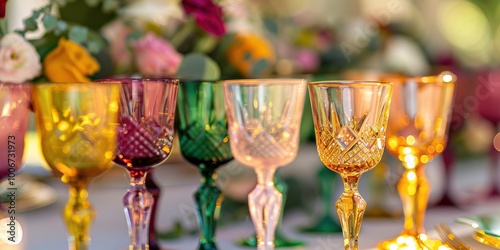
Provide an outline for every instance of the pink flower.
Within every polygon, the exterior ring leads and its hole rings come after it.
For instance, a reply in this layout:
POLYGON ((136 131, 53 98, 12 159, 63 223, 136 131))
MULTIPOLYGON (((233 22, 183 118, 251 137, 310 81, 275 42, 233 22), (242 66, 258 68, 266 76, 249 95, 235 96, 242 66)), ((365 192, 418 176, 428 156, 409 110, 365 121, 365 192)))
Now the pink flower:
POLYGON ((40 74, 41 68, 40 58, 35 48, 20 35, 16 33, 9 33, 2 38, 0 42, 0 81, 5 82, 21 83, 34 78, 40 74))
POLYGON ((320 59, 318 55, 314 50, 305 48, 301 48, 296 51, 295 55, 295 59, 297 62, 301 72, 304 73, 311 73, 316 71, 319 67, 320 63, 320 59))
POLYGON ((173 76, 176 72, 182 60, 182 55, 177 52, 169 43, 152 33, 148 33, 145 37, 138 40, 133 44, 136 60, 136 64, 139 70, 143 75, 153 77, 166 77, 173 76))
POLYGON ((126 43, 127 37, 130 33, 131 29, 127 27, 124 23, 118 20, 119 21, 114 21, 104 27, 102 31, 103 34, 110 44, 110 54, 117 69, 119 73, 127 71, 130 67, 131 59, 132 57, 126 43))
POLYGON ((182 5, 187 15, 193 15, 197 24, 204 30, 209 33, 215 36, 221 36, 225 34, 226 30, 224 25, 222 12, 222 8, 210 0, 182 0, 182 5))

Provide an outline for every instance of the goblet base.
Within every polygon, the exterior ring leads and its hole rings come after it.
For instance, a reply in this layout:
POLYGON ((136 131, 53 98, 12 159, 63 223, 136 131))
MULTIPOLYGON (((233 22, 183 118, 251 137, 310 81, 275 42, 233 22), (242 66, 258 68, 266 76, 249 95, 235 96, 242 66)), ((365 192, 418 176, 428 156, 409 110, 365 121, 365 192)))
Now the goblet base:
POLYGON ((417 236, 404 234, 399 236, 394 239, 382 242, 378 244, 377 249, 380 250, 406 249, 416 250, 439 249, 451 249, 448 245, 438 240, 433 239, 429 239, 426 234, 421 234, 417 236))
POLYGON ((331 215, 327 215, 322 217, 313 224, 313 225, 306 227, 300 229, 301 232, 310 233, 338 233, 342 232, 342 229, 338 222, 333 219, 331 215))
MULTIPOLYGON (((282 248, 299 247, 304 246, 304 242, 290 239, 287 238, 282 235, 278 229, 276 232, 274 243, 275 248, 282 248)), ((257 247, 257 240, 255 236, 256 235, 253 235, 245 238, 239 241, 239 244, 243 246, 250 247, 257 247)))
POLYGON ((453 207, 458 208, 461 206, 451 198, 449 194, 445 193, 441 199, 436 203, 435 202, 434 206, 443 207, 453 207))
POLYGON ((218 250, 218 248, 215 242, 206 242, 204 243, 200 243, 198 247, 198 250, 218 250))

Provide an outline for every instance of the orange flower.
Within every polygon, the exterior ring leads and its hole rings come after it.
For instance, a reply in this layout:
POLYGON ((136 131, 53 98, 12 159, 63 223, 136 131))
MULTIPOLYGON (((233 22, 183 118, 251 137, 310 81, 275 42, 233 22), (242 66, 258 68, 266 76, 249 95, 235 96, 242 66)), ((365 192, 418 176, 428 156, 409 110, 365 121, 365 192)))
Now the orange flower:
POLYGON ((259 35, 251 33, 247 33, 243 34, 236 34, 233 39, 228 49, 226 54, 228 62, 236 68, 240 73, 246 77, 258 77, 270 73, 275 60, 275 52, 269 42, 259 35))
POLYGON ((88 82, 92 81, 86 76, 92 75, 98 71, 100 67, 99 63, 88 53, 84 47, 67 39, 61 38, 58 43, 58 47, 49 53, 45 58, 43 63, 44 67, 44 73, 49 80, 53 82, 88 82))

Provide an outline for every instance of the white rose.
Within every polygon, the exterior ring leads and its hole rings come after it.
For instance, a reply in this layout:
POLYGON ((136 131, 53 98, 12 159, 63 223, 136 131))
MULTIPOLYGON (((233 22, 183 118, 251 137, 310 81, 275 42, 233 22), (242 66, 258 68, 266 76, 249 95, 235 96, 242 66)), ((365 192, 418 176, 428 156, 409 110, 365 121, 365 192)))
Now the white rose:
POLYGON ((16 33, 9 33, 2 38, 0 42, 0 82, 6 82, 21 83, 34 78, 40 74, 41 68, 40 58, 35 48, 20 35, 16 33))

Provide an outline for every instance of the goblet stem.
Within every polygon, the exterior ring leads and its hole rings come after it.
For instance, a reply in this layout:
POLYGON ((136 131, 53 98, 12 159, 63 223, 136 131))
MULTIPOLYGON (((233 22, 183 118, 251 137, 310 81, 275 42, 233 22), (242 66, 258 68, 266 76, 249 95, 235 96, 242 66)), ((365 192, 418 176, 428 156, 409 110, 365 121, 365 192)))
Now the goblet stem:
POLYGON ((129 246, 129 250, 149 250, 148 237, 148 229, 152 207, 154 202, 153 196, 148 192, 145 186, 147 171, 140 171, 130 170, 131 181, 130 182, 130 187, 125 195, 123 199, 125 213, 127 217, 127 220, 131 242, 129 246))
POLYGON ((424 218, 428 200, 430 186, 424 172, 425 168, 425 165, 420 165, 413 168, 406 168, 406 169, 398 184, 398 190, 402 203, 405 217, 404 224, 404 231, 400 234, 407 235, 416 237, 422 234, 425 234, 424 223, 424 218))
POLYGON ((217 176, 214 170, 209 170, 203 171, 205 168, 204 164, 199 168, 202 175, 202 184, 194 195, 197 208, 199 225, 200 235, 200 243, 198 249, 201 250, 213 250, 218 249, 216 245, 216 238, 215 236, 217 220, 220 212, 220 205, 222 201, 221 191, 217 186, 216 180, 217 176))
POLYGON ((363 215, 366 208, 366 203, 358 191, 358 184, 360 175, 352 176, 343 175, 342 177, 344 185, 344 189, 343 193, 337 201, 336 206, 337 211, 343 231, 344 241, 344 250, 358 250, 358 238, 363 215))
POLYGON ((146 176, 146 184, 145 184, 148 192, 150 192, 153 198, 153 202, 151 210, 150 220, 148 232, 149 248, 151 250, 159 250, 160 248, 157 242, 156 227, 156 215, 157 207, 159 202, 158 202, 160 195, 160 190, 159 186, 155 183, 152 173, 154 168, 150 168, 146 176))
POLYGON ((69 199, 63 211, 63 216, 69 232, 68 241, 71 249, 76 250, 86 250, 90 241, 89 233, 92 219, 93 219, 95 212, 88 199, 87 182, 82 180, 70 183, 69 194, 69 199))
POLYGON ((282 200, 282 194, 275 188, 273 179, 276 169, 272 167, 256 168, 257 180, 257 184, 255 188, 248 196, 249 209, 256 232, 257 244, 257 248, 260 250, 270 250, 274 249, 274 235, 280 216, 282 200))

